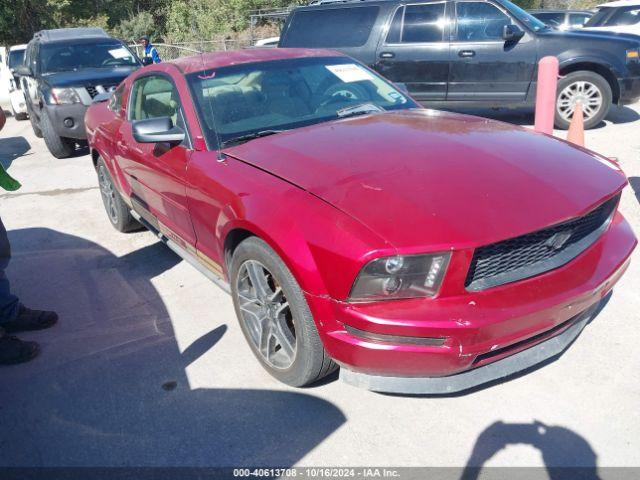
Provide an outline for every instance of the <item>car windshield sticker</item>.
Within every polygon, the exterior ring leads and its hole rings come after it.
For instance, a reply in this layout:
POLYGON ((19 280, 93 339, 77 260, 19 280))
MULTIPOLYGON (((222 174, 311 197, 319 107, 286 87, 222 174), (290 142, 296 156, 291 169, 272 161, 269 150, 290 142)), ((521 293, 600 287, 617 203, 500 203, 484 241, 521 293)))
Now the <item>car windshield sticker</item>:
POLYGON ((355 64, 342 64, 340 65, 326 65, 326 68, 341 80, 346 83, 373 79, 373 75, 363 68, 355 64))
POLYGON ((131 53, 125 48, 124 47, 120 47, 120 48, 113 49, 108 51, 110 55, 114 58, 119 59, 124 58, 131 57, 131 53))

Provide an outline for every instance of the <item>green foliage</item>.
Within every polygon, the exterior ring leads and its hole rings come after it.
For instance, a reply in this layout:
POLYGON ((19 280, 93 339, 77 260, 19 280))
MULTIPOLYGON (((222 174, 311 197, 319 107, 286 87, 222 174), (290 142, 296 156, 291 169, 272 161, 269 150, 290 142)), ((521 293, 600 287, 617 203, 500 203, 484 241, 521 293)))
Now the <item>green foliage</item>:
POLYGON ((543 0, 517 0, 513 1, 513 2, 522 8, 526 10, 533 9, 542 8, 543 0))
POLYGON ((128 42, 137 42, 142 36, 147 35, 153 40, 159 34, 153 15, 150 13, 144 11, 123 20, 113 29, 112 34, 117 37, 128 42))
POLYGON ((302 1, 290 0, 174 0, 168 7, 166 26, 167 40, 174 42, 201 40, 210 40, 222 34, 230 34, 244 30, 249 26, 249 20, 250 12, 254 10, 283 7, 303 3, 302 1))

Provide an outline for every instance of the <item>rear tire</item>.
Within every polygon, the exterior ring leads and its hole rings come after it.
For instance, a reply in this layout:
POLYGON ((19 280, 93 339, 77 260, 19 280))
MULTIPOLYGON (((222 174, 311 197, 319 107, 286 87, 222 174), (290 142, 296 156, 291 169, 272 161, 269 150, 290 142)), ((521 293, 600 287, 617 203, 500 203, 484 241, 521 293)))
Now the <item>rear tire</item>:
POLYGON ((325 351, 313 318, 301 289, 292 274, 278 255, 263 241, 256 237, 251 237, 240 243, 233 254, 230 268, 231 290, 235 309, 243 333, 253 353, 268 373, 283 383, 296 387, 304 386, 315 382, 337 369, 337 366, 325 351), (262 287, 256 288, 254 282, 262 287))
POLYGON ((41 118, 41 125, 43 137, 46 145, 52 155, 59 159, 68 158, 75 152, 75 140, 59 136, 55 131, 47 113, 43 111, 41 118))
POLYGON ((122 199, 114 184, 111 176, 102 158, 99 158, 96 167, 99 182, 99 186, 105 210, 110 221, 114 228, 119 231, 125 233, 135 230, 141 229, 142 225, 132 216, 128 205, 122 199))
POLYGON ((584 122, 584 129, 591 129, 601 123, 608 113, 612 103, 612 91, 608 82, 599 74, 589 71, 576 71, 568 74, 558 81, 556 100, 555 116, 554 121, 556 128, 564 130, 569 128, 576 101, 581 100, 584 122))

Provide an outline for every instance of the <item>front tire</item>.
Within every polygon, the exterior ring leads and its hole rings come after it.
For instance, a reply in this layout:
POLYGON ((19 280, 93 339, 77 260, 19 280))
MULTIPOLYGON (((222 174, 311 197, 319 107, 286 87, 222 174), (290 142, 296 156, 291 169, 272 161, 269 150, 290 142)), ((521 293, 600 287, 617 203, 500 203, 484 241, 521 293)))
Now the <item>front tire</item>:
POLYGON ((39 125, 39 123, 31 108, 30 108, 28 102, 27 104, 27 108, 28 114, 34 135, 38 138, 42 138, 43 136, 42 131, 39 125))
POLYGON ((333 362, 324 349, 313 318, 301 289, 292 274, 278 255, 263 241, 255 237, 250 237, 242 242, 236 249, 231 260, 230 274, 232 295, 235 309, 242 331, 253 353, 268 373, 283 383, 296 387, 304 386, 315 382, 337 369, 337 365, 333 362))
POLYGON ((598 74, 590 71, 576 71, 568 74, 558 81, 554 122, 557 129, 568 130, 576 104, 579 100, 582 106, 585 129, 591 129, 601 123, 608 113, 612 102, 612 91, 608 81, 598 74))
POLYGON ((44 140, 47 147, 53 156, 59 159, 68 158, 75 152, 75 140, 59 136, 55 131, 51 121, 46 111, 43 111, 40 121, 44 140))
POLYGON ((106 213, 111 223, 116 230, 125 233, 142 228, 141 224, 132 216, 128 206, 122 199, 114 184, 111 176, 102 158, 99 158, 96 167, 99 183, 99 187, 106 213))

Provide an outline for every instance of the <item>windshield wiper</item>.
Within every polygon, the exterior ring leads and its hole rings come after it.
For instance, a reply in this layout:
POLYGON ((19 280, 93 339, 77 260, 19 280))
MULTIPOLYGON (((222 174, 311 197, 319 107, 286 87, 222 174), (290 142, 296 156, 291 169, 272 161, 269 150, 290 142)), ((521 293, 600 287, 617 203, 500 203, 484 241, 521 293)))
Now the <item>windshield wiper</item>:
POLYGON ((372 103, 364 103, 358 105, 347 107, 341 109, 336 111, 336 113, 339 118, 343 118, 352 116, 369 114, 370 113, 375 113, 382 112, 385 110, 372 103))
POLYGON ((221 142, 221 146, 224 147, 235 144, 241 143, 255 139, 279 133, 286 130, 272 130, 264 130, 247 134, 232 138, 228 140, 221 142))

